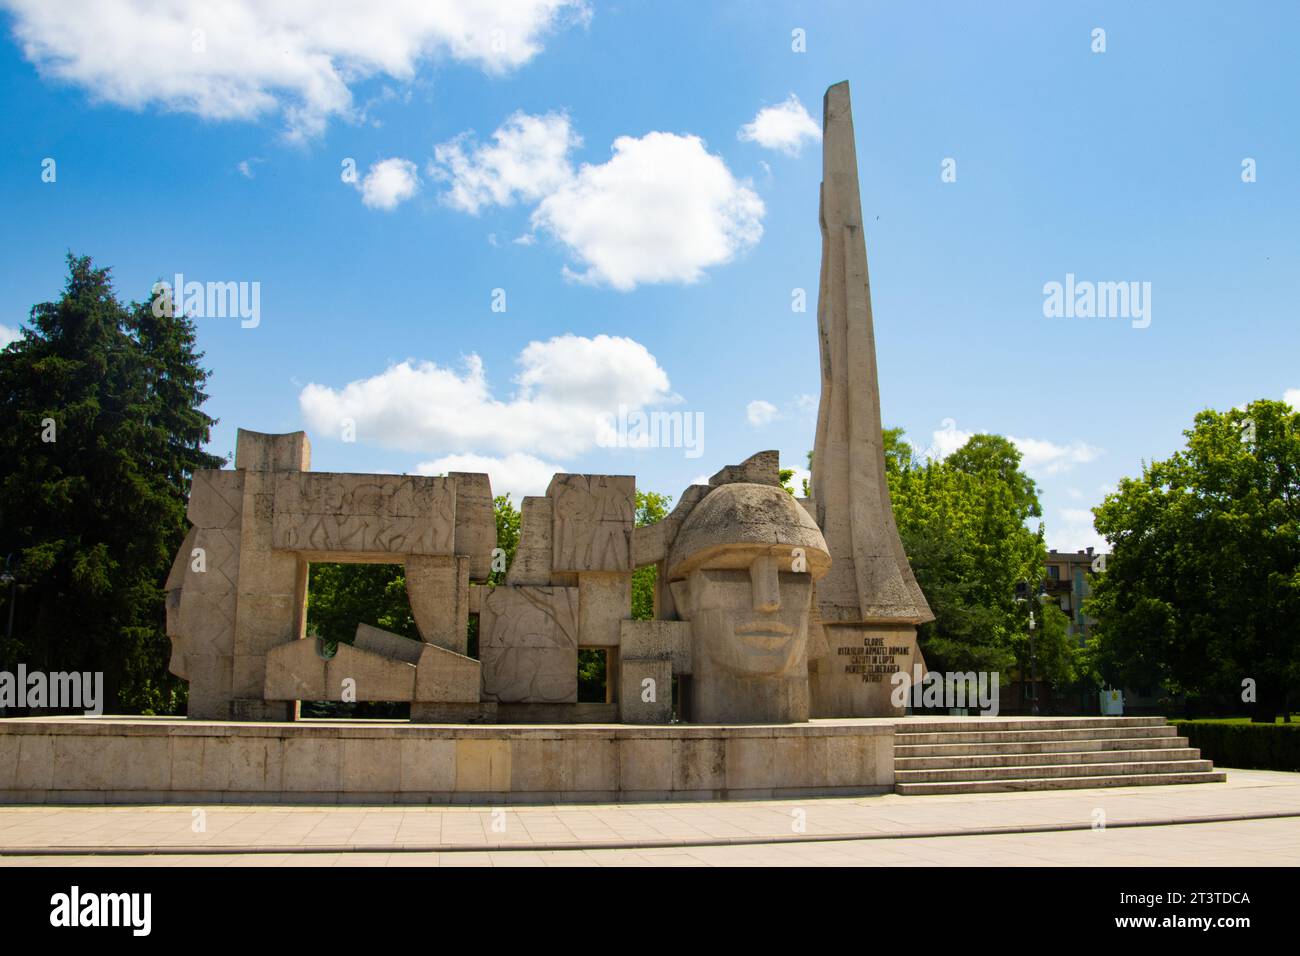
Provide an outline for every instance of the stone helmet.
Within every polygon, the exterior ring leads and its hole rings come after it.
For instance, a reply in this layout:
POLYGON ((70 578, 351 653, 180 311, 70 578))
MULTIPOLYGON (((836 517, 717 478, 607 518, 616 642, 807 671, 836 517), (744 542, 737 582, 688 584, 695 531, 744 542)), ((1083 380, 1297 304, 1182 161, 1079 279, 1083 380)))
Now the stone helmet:
POLYGON ((669 581, 682 579, 696 568, 747 568, 757 557, 773 557, 789 561, 795 548, 802 549, 807 569, 816 580, 829 570, 831 560, 825 539, 811 515, 782 487, 765 484, 738 482, 716 486, 689 512, 675 538, 666 562, 666 577, 669 581))

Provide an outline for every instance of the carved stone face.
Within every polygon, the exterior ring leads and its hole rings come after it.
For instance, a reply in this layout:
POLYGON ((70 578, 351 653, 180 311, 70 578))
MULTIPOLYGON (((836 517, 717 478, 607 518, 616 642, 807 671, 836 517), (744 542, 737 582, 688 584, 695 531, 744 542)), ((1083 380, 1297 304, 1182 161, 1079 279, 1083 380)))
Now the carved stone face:
POLYGON ((813 583, 810 573, 781 570, 783 564, 771 556, 758 556, 747 569, 701 567, 690 572, 685 580, 671 584, 680 616, 692 623, 693 643, 704 670, 718 669, 742 677, 777 677, 787 674, 805 659, 813 583))

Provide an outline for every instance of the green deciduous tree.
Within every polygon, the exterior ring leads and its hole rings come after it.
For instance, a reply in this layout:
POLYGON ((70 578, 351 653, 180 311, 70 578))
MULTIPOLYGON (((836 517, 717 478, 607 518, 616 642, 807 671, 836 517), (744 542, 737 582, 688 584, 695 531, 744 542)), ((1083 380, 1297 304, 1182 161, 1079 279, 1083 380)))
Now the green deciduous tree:
POLYGON ((386 564, 318 563, 310 565, 307 608, 308 631, 330 646, 353 642, 358 624, 363 623, 416 640, 421 639, 410 608, 402 566, 386 564))
MULTIPOLYGON (((632 581, 632 618, 640 620, 651 620, 654 616, 654 593, 657 577, 657 568, 652 565, 634 570, 632 581)), ((653 492, 646 492, 636 489, 636 506, 635 519, 636 525, 640 527, 652 524, 666 517, 672 500, 671 496, 653 492)))
MULTIPOLYGON (((521 523, 521 511, 514 506, 508 493, 494 497, 494 512, 497 536, 497 545, 504 553, 504 568, 508 570, 514 560, 519 542, 521 523)), ((494 586, 504 582, 507 570, 493 570, 489 577, 489 584, 494 586)))
POLYGON ((1015 601, 1015 584, 1028 581, 1036 593, 1046 561, 1042 522, 1032 531, 1028 523, 1042 514, 1034 482, 1020 468, 1021 454, 1012 442, 998 435, 976 435, 942 460, 917 458, 901 429, 888 429, 883 434, 886 468, 895 520, 914 573, 937 619, 921 627, 918 635, 929 666, 940 671, 998 671, 1007 677, 1014 668, 1027 678, 1030 668, 1028 613, 1033 608, 1037 625, 1033 653, 1039 678, 1061 687, 1078 679, 1078 652, 1067 633, 1065 617, 1057 606, 1015 601))
POLYGON ((1096 526, 1112 546, 1104 574, 1097 575, 1086 611, 1096 619, 1094 652, 1102 673, 1111 682, 1138 686, 1160 681, 1173 691, 1236 703, 1242 699, 1243 681, 1254 681, 1260 718, 1287 711, 1289 690, 1300 678, 1300 414, 1283 402, 1262 400, 1223 413, 1207 409, 1196 415, 1184 447, 1165 460, 1146 465, 1140 478, 1124 479, 1095 511, 1096 526))

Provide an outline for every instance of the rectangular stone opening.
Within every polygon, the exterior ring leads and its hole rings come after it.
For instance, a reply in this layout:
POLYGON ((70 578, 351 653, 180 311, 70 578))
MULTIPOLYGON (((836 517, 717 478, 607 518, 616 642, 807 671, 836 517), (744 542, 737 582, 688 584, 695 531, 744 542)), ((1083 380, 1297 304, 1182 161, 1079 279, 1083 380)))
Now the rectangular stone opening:
MULTIPOLYGON (((308 565, 306 616, 306 639, 320 638, 327 654, 332 654, 339 644, 353 643, 358 624, 367 624, 417 641, 421 638, 410 607, 405 581, 405 569, 401 564, 313 562, 308 565)), ((306 719, 317 718, 377 719, 382 720, 409 719, 411 703, 395 701, 299 701, 299 716, 306 719)))
POLYGON ((610 656, 607 648, 599 648, 579 647, 578 652, 578 703, 612 703, 609 673, 610 656))
POLYGON ((688 723, 692 720, 690 704, 690 675, 680 675, 674 674, 672 680, 672 713, 674 721, 688 723))

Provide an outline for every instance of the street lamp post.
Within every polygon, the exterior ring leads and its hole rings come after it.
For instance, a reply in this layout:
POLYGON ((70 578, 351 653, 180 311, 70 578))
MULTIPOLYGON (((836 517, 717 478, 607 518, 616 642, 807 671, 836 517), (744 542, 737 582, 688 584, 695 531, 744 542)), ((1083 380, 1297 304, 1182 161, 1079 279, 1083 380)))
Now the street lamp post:
MULTIPOLYGON (((1037 682, 1036 669, 1035 637, 1036 621, 1032 604, 1029 608, 1029 649, 1031 676, 1029 687, 1031 695, 1031 714, 1035 716, 1039 715, 1039 705, 1036 686, 1037 682)), ((1016 602, 1028 603, 1030 590, 1029 582, 1017 582, 1016 587, 1016 602)), ((1036 596, 1040 604, 1048 597, 1045 585, 1040 584, 1039 590, 1036 596)))

